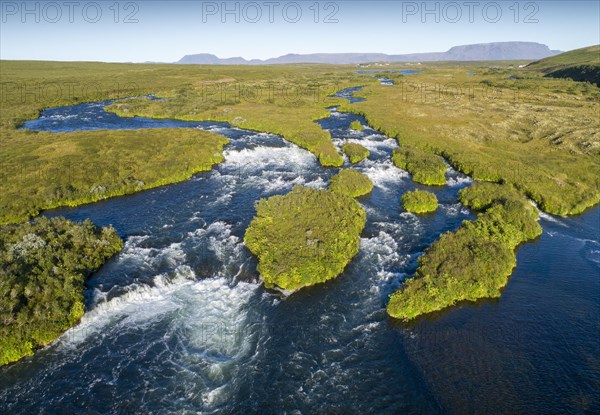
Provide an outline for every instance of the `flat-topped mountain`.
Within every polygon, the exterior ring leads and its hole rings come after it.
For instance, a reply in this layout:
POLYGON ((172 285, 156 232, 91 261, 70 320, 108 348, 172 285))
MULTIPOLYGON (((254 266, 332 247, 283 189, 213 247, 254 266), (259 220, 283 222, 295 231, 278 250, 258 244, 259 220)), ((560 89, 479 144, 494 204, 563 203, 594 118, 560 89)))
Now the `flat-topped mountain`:
POLYGON ((501 60, 537 60, 558 54, 560 51, 550 50, 548 46, 533 42, 495 42, 489 43, 455 46, 445 52, 437 52, 391 55, 379 53, 326 53, 304 54, 290 54, 264 60, 255 59, 249 60, 239 57, 222 59, 212 54, 201 54, 187 55, 177 62, 181 64, 220 64, 241 65, 317 63, 326 64, 353 64, 373 62, 417 62, 440 61, 478 61, 501 60))

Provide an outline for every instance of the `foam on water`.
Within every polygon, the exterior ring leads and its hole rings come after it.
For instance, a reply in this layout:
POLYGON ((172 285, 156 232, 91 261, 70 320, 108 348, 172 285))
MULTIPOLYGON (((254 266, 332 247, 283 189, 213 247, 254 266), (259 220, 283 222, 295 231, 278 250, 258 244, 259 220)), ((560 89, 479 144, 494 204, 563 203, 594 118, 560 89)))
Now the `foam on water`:
POLYGON ((140 246, 150 237, 146 235, 140 236, 130 236, 125 242, 124 247, 117 258, 118 263, 123 266, 130 268, 153 269, 161 265, 175 267, 184 263, 186 259, 186 254, 182 248, 181 243, 173 243, 168 246, 163 248, 146 247, 140 246))
POLYGON ((183 300, 178 317, 173 323, 173 329, 186 333, 186 346, 189 353, 200 353, 204 358, 219 362, 231 359, 240 352, 247 351, 247 341, 250 334, 250 327, 246 325, 247 310, 245 309, 248 302, 257 289, 258 285, 242 282, 232 287, 226 278, 219 277, 199 281, 191 285, 189 290, 179 293, 179 299, 183 300))
POLYGON ((373 265, 377 269, 386 269, 391 267, 400 265, 402 257, 400 255, 398 251, 398 245, 396 241, 391 235, 384 231, 380 231, 377 236, 369 238, 361 238, 360 243, 360 254, 368 263, 373 265))
POLYGON ((373 135, 363 138, 351 138, 334 141, 340 150, 345 143, 354 143, 359 144, 368 149, 371 153, 379 156, 383 156, 391 152, 394 148, 398 147, 397 143, 394 139, 386 138, 385 136, 377 135, 373 135))
POLYGON ((455 203, 453 204, 441 204, 439 205, 439 209, 443 211, 445 213, 450 216, 455 216, 462 215, 466 216, 470 213, 468 209, 464 208, 464 206, 460 203, 455 203))
POLYGON ((322 177, 317 177, 317 178, 311 181, 304 182, 304 186, 310 187, 316 189, 323 189, 327 188, 328 184, 322 177))
POLYGON ((228 275, 231 266, 240 263, 244 255, 243 244, 239 237, 232 234, 232 225, 222 221, 217 221, 204 228, 200 228, 192 232, 188 232, 186 240, 186 245, 196 252, 201 249, 205 249, 214 254, 215 256, 223 265, 219 274, 228 275))
POLYGON ((383 162, 376 162, 368 161, 366 162, 367 166, 361 169, 361 172, 367 175, 371 180, 375 186, 387 191, 389 191, 394 184, 397 185, 401 181, 409 177, 409 174, 393 165, 391 161, 387 160, 383 162))
MULTIPOLYGON (((553 216, 548 214, 544 212, 538 208, 539 215, 540 219, 554 223, 562 226, 566 227, 569 226, 558 218, 560 217, 553 216)), ((533 205, 537 208, 536 204, 532 202, 533 205)))
POLYGON ((58 114, 54 114, 54 115, 39 117, 53 120, 61 121, 71 119, 77 118, 81 117, 77 114, 66 115, 58 114))
POLYGON ((296 169, 301 168, 313 168, 316 164, 316 159, 311 153, 291 144, 290 147, 282 147, 278 148, 266 147, 258 147, 250 149, 234 150, 227 149, 224 153, 225 160, 220 166, 225 169, 230 167, 241 168, 245 171, 267 170, 274 167, 291 167, 296 169))
POLYGON ((447 185, 451 187, 461 186, 465 186, 469 184, 473 183, 473 181, 470 177, 461 175, 457 175, 457 176, 452 177, 447 177, 447 185))
POLYGON ((188 287, 194 284, 195 275, 188 266, 180 266, 174 272, 173 277, 166 274, 159 275, 153 278, 152 285, 135 283, 123 288, 126 293, 108 300, 109 293, 100 291, 96 289, 93 294, 94 302, 91 310, 85 313, 79 324, 68 330, 59 340, 59 345, 67 347, 76 346, 86 340, 89 336, 97 334, 102 336, 107 326, 114 326, 113 329, 123 329, 127 327, 139 327, 139 325, 156 318, 177 308, 177 304, 169 299, 172 294, 183 287, 188 287))
MULTIPOLYGON (((104 359, 111 359, 114 353, 119 357, 119 364, 112 372, 113 383, 117 381, 123 367, 139 364, 139 359, 152 348, 161 365, 152 364, 145 368, 144 379, 162 379, 160 396, 169 401, 171 407, 210 410, 218 406, 226 405, 235 392, 238 383, 237 374, 242 364, 254 354, 257 334, 248 320, 248 303, 257 291, 258 285, 240 282, 232 286, 227 278, 218 277, 195 281, 192 270, 185 266, 177 269, 173 278, 163 275, 155 277, 153 286, 145 285, 132 285, 127 293, 110 301, 98 303, 91 311, 85 314, 80 324, 71 329, 58 340, 58 352, 65 353, 74 357, 85 356, 86 351, 99 348, 108 354, 104 359), (144 334, 157 326, 164 333, 150 342, 144 334), (186 400, 181 399, 181 389, 188 390, 186 400), (170 375, 163 374, 161 370, 167 370, 170 375)), ((156 389, 147 387, 145 392, 156 398, 156 389)), ((143 400, 137 404, 145 405, 143 400)), ((103 359, 101 355, 95 359, 103 359)))

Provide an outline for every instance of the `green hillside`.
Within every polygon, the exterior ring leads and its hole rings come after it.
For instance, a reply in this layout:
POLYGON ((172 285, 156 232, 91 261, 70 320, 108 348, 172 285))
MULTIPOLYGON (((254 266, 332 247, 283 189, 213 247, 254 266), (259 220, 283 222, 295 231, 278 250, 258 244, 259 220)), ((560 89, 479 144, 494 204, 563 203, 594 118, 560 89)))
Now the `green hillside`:
POLYGON ((557 78, 570 78, 576 81, 583 81, 593 83, 600 87, 600 45, 596 45, 588 47, 574 50, 533 62, 525 67, 529 70, 535 70, 546 74, 545 76, 557 78))

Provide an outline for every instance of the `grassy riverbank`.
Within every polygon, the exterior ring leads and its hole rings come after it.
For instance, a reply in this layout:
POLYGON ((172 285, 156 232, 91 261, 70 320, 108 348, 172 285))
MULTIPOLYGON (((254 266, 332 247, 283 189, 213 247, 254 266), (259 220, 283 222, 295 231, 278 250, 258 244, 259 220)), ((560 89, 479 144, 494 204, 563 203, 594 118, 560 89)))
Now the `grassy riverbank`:
POLYGON ((214 164, 223 161, 222 148, 229 141, 220 135, 193 129, 158 129, 152 130, 126 131, 122 130, 77 132, 73 133, 19 132, 8 137, 0 149, 0 157, 3 161, 3 178, 0 182, 0 224, 18 222, 37 214, 42 210, 63 206, 73 206, 131 193, 185 180, 197 173, 210 170, 214 164))
POLYGON ((168 130, 118 131, 82 131, 65 134, 37 133, 16 129, 26 120, 36 118, 42 109, 108 99, 153 94, 169 97, 170 101, 131 100, 113 107, 121 114, 131 116, 137 112, 158 117, 172 117, 184 119, 228 121, 241 127, 279 134, 314 153, 324 165, 340 165, 344 161, 331 142, 329 134, 312 121, 328 116, 327 106, 342 100, 327 97, 337 89, 356 84, 357 77, 352 68, 312 65, 253 67, 22 61, 0 61, 0 163, 2 167, 0 186, 0 223, 18 222, 35 215, 41 210, 64 205, 77 205, 183 180, 198 172, 210 169, 212 165, 222 160, 221 148, 226 141, 221 136, 195 131, 168 130))
POLYGON ((367 99, 362 102, 341 105, 340 110, 363 114, 371 126, 399 140, 401 145, 413 147, 445 157, 457 170, 472 176, 476 180, 511 183, 533 200, 546 212, 559 215, 576 214, 600 202, 600 126, 599 111, 600 89, 590 84, 559 79, 543 78, 543 74, 510 66, 448 64, 425 64, 422 73, 405 77, 392 86, 370 85, 357 94, 367 99))

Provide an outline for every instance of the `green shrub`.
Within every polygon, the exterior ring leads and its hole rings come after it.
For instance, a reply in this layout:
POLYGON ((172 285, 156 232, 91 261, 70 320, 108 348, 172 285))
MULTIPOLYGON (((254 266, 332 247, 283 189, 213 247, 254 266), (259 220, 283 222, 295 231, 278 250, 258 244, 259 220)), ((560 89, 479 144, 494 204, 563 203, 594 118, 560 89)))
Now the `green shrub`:
POLYGON ((7 225, 0 229, 0 290, 3 294, 0 300, 0 365, 16 361, 51 342, 80 320, 84 311, 84 299, 83 294, 86 277, 101 266, 109 258, 121 250, 122 242, 113 228, 98 228, 89 220, 77 224, 62 218, 40 218, 18 225, 7 225))
POLYGON ((500 295, 500 289, 505 285, 507 278, 516 264, 514 255, 508 247, 500 243, 490 241, 461 228, 455 233, 447 233, 429 247, 425 254, 419 258, 419 265, 416 275, 404 283, 401 289, 391 295, 387 308, 388 314, 393 317, 409 320, 423 314, 443 309, 463 300, 475 300, 486 297, 496 297, 500 295))
POLYGON ((413 176, 413 180, 418 183, 429 185, 445 185, 446 181, 445 177, 446 167, 443 158, 432 153, 413 147, 405 145, 394 150, 392 157, 394 164, 398 167, 409 172, 413 176))
POLYGON ((466 222, 463 226, 465 229, 481 238, 491 240, 503 244, 512 249, 518 245, 528 240, 533 239, 540 235, 542 231, 537 219, 538 215, 537 211, 527 201, 515 200, 508 200, 494 205, 480 215, 476 221, 472 222, 466 222))
POLYGON ((364 127, 357 119, 350 124, 350 128, 357 131, 361 131, 364 130, 364 127))
POLYGON ((424 213, 433 212, 437 209, 438 205, 438 201, 436 196, 432 193, 426 191, 418 190, 413 191, 405 193, 402 197, 402 204, 405 210, 409 212, 418 213, 424 213))
POLYGON ((373 184, 368 176, 353 169, 342 169, 339 173, 330 179, 330 190, 334 192, 347 194, 353 197, 357 197, 365 195, 371 192, 373 188, 373 184))
POLYGON ((459 193, 459 200, 464 206, 478 211, 484 210, 490 207, 495 203, 510 199, 523 200, 522 196, 518 193, 512 185, 503 185, 495 183, 482 182, 463 189, 459 193))
POLYGON ((330 141, 321 143, 316 146, 316 150, 311 150, 318 155, 318 160, 322 166, 331 167, 338 167, 342 166, 344 161, 342 156, 338 152, 330 141))
POLYGON ((350 196, 325 190, 317 190, 307 187, 295 186, 291 193, 284 196, 274 196, 268 199, 262 199, 256 206, 257 213, 246 232, 244 241, 249 250, 259 258, 258 269, 267 288, 278 287, 285 290, 294 290, 326 281, 339 275, 350 260, 358 253, 360 236, 366 222, 366 214, 363 208, 350 196))
POLYGON ((461 198, 476 206, 490 206, 473 222, 467 221, 454 233, 447 233, 428 248, 424 255, 419 258, 417 271, 414 277, 407 280, 400 289, 391 295, 387 308, 388 314, 393 317, 410 320, 420 315, 443 309, 463 300, 474 301, 478 299, 501 296, 501 289, 508 283, 508 278, 516 264, 514 249, 517 245, 540 235, 542 231, 537 219, 537 210, 521 195, 509 186, 487 185, 474 185, 470 190, 462 191, 461 198))
POLYGON ((347 155, 352 163, 357 163, 369 157, 370 153, 368 149, 359 144, 355 143, 345 143, 342 147, 343 152, 347 155))

